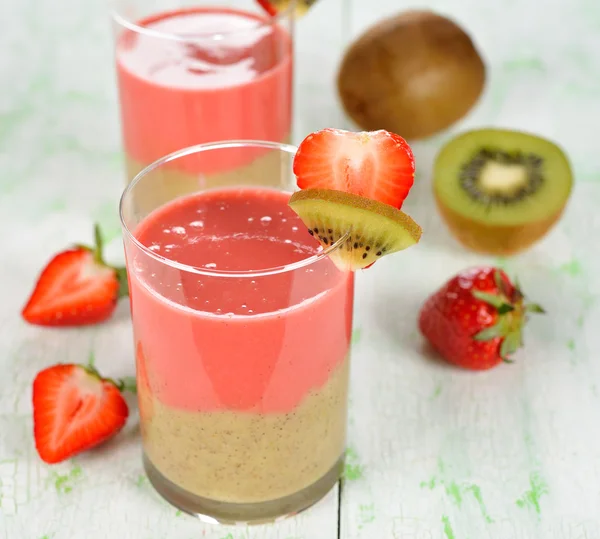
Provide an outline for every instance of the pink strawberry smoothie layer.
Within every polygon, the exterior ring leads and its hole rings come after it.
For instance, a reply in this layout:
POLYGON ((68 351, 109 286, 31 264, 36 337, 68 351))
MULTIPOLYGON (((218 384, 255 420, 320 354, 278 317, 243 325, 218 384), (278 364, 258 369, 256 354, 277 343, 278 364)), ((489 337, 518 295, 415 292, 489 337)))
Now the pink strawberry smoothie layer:
MULTIPOLYGON (((116 56, 124 143, 127 159, 145 166, 172 152, 195 144, 234 139, 282 141, 287 139, 291 130, 292 75, 292 39, 286 30, 250 13, 222 8, 196 8, 157 14, 137 22, 144 32, 124 30, 118 38, 116 56)), ((248 149, 240 153, 237 164, 232 151, 198 154, 184 160, 177 160, 171 166, 191 174, 201 172, 207 174, 247 164, 251 158, 258 157, 265 151, 257 148, 254 156, 248 149)))
MULTIPOLYGON (((339 272, 327 257, 301 268, 272 275, 248 277, 225 277, 205 276, 173 268, 140 251, 130 252, 130 290, 135 338, 143 349, 148 384, 154 397, 167 406, 184 410, 208 412, 226 410, 263 413, 292 411, 311 391, 319 390, 348 355, 352 320, 353 274, 339 272)), ((156 254, 180 263, 208 270, 246 271, 273 268, 298 262, 318 253, 318 245, 288 205, 289 193, 263 188, 240 188, 215 190, 179 198, 154 211, 135 230, 136 238, 156 254)))

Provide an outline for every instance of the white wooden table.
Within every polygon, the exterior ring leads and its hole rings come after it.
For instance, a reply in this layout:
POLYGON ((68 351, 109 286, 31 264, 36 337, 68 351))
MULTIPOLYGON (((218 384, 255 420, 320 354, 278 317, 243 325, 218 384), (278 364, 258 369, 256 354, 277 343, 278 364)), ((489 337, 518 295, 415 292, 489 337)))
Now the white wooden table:
MULTIPOLYGON (((600 118, 600 4, 595 0, 506 0, 498 3, 475 0, 435 0, 425 4, 452 15, 470 29, 489 66, 489 85, 477 109, 454 130, 489 124, 533 130, 559 141, 568 150, 576 172, 575 194, 559 227, 527 253, 509 260, 488 259, 465 252, 450 238, 431 201, 430 170, 435 152, 450 133, 415 146, 419 176, 406 208, 425 228, 423 243, 401 255, 387 258, 359 276, 356 303, 348 466, 342 489, 298 517, 275 526, 232 529, 207 526, 177 512, 155 494, 142 473, 137 417, 133 417, 125 431, 103 448, 54 467, 45 466, 36 455, 32 441, 31 383, 36 371, 54 362, 83 362, 93 352, 100 369, 115 376, 133 374, 134 366, 126 301, 108 324, 86 329, 52 331, 25 325, 18 315, 37 273, 52 253, 73 242, 90 241, 92 222, 98 219, 111 238, 110 252, 115 260, 123 259, 116 205, 123 181, 110 30, 101 0, 24 0, 1 3, 0 25, 0 539, 196 539, 600 539, 600 175, 598 129, 600 118), (478 374, 452 369, 427 356, 415 325, 416 312, 425 297, 455 271, 477 263, 500 263, 519 277, 530 297, 543 305, 549 314, 531 321, 526 336, 527 348, 518 354, 516 363, 478 374)), ((403 3, 394 0, 322 0, 299 25, 296 141, 316 128, 344 125, 332 84, 343 41, 403 3), (348 17, 338 15, 346 1, 348 17)))

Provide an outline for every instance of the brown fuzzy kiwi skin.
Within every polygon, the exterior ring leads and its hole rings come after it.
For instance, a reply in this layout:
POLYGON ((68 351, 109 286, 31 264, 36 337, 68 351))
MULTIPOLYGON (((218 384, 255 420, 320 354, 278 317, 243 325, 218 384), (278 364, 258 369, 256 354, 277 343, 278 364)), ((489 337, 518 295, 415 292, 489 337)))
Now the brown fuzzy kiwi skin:
POLYGON ((550 217, 542 220, 511 226, 489 225, 469 219, 457 213, 444 205, 434 191, 434 196, 440 213, 452 234, 465 248, 481 254, 500 256, 512 256, 524 251, 546 235, 561 217, 566 204, 556 213, 550 217))
POLYGON ((348 115, 362 130, 384 129, 397 133, 410 140, 423 139, 444 130, 466 115, 479 99, 485 85, 486 71, 485 65, 469 35, 453 21, 430 11, 408 11, 384 20, 369 29, 350 46, 342 59, 337 78, 337 86, 342 105, 348 115))

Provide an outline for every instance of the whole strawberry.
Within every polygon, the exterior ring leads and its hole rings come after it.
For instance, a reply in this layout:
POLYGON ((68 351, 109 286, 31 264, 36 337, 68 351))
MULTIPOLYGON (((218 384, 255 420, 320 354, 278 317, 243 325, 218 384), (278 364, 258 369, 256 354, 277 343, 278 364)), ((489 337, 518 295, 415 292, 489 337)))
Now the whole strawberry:
POLYGON ((419 329, 435 349, 449 362, 468 369, 483 370, 491 368, 503 361, 510 362, 510 356, 523 345, 522 330, 527 318, 527 313, 543 313, 544 311, 538 304, 524 304, 524 296, 518 285, 512 283, 502 270, 492 267, 482 267, 465 270, 451 279, 425 302, 419 316, 419 329))

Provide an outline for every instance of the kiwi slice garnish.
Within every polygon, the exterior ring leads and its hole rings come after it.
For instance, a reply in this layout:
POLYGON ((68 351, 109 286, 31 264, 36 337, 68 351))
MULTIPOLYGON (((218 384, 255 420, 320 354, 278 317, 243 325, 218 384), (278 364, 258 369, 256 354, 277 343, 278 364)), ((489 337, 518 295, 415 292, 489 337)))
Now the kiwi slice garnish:
POLYGON ((349 271, 365 268, 384 256, 407 248, 419 242, 422 231, 418 224, 408 215, 389 205, 360 196, 335 190, 317 189, 306 189, 293 194, 289 202, 290 207, 295 211, 307 227, 310 234, 317 239, 326 250, 344 237, 343 243, 328 254, 331 259, 340 270, 349 271))
POLYGON ((479 252, 501 255, 514 254, 528 247, 547 233, 560 217, 570 195, 573 180, 570 164, 564 152, 553 142, 534 135, 517 131, 500 129, 481 129, 467 132, 451 140, 440 151, 434 164, 434 194, 442 215, 454 235, 466 246, 479 252))

